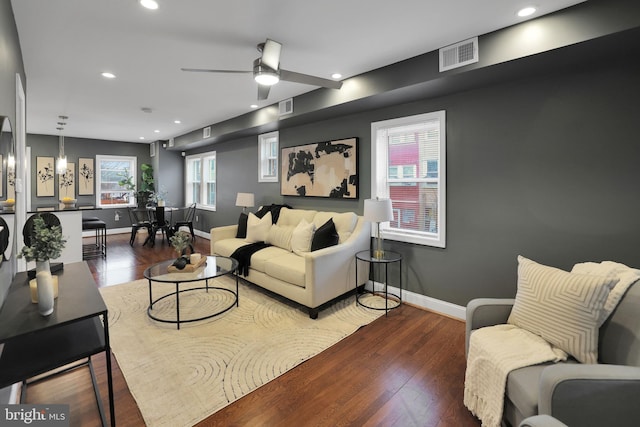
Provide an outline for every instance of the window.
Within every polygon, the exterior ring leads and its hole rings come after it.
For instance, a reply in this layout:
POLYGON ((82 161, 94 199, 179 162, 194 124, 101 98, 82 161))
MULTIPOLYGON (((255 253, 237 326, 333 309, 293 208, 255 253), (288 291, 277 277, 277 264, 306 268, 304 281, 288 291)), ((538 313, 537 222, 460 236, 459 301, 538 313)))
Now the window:
POLYGON ((279 141, 279 132, 275 131, 270 133, 259 135, 258 139, 259 149, 259 182, 278 182, 278 163, 279 141))
POLYGON ((395 220, 381 224, 381 231, 385 239, 401 241, 445 248, 446 154, 446 118, 445 111, 430 113, 378 122, 371 124, 373 146, 372 151, 372 186, 371 197, 391 198, 395 220))
POLYGON ((214 210, 216 209, 216 152, 208 152, 200 154, 188 156, 186 158, 186 187, 185 191, 187 204, 197 203, 199 208, 214 210))
POLYGON ((136 206, 137 161, 136 157, 120 156, 111 156, 97 155, 96 158, 96 206, 103 208, 108 208, 130 206, 136 206))

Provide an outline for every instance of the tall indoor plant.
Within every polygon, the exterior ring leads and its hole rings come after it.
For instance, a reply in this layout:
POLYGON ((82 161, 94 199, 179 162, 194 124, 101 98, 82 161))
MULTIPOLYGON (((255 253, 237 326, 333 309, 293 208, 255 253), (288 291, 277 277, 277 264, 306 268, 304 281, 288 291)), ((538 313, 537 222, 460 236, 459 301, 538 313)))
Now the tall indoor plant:
POLYGON ((60 226, 56 225, 48 227, 41 215, 37 214, 34 218, 33 223, 33 229, 30 239, 30 246, 24 246, 21 250, 19 257, 24 257, 26 261, 36 261, 36 276, 38 299, 38 308, 40 315, 47 316, 53 312, 54 306, 54 297, 53 280, 50 269, 50 259, 54 259, 60 257, 61 253, 65 246, 66 241, 62 236, 62 231, 60 226))

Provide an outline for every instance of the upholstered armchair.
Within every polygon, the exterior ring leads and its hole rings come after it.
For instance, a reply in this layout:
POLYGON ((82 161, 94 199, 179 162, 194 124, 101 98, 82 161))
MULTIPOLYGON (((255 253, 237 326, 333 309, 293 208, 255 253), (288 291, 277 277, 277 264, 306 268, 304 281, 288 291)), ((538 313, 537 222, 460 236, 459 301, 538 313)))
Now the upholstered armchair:
MULTIPOLYGON (((566 362, 548 363, 516 369, 509 373, 506 384, 503 415, 503 426, 560 426, 564 425, 585 427, 613 425, 618 426, 640 426, 640 282, 635 282, 626 291, 612 313, 599 329, 598 344, 598 364, 583 364, 570 357, 566 362), (537 415, 548 415, 552 417, 527 418, 537 415)), ((469 302, 466 311, 466 348, 468 353, 471 332, 482 327, 507 323, 515 299, 476 299, 469 302)))

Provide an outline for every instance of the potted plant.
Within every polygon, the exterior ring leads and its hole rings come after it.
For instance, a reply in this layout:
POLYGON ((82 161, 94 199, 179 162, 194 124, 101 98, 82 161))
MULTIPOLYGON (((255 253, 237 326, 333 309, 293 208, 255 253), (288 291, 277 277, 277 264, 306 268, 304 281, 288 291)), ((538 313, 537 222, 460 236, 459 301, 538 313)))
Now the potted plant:
POLYGON ((30 238, 30 246, 24 246, 18 256, 24 257, 26 261, 36 261, 36 276, 38 299, 38 308, 40 315, 47 316, 53 312, 54 306, 54 297, 53 280, 50 269, 50 264, 49 260, 60 257, 61 253, 65 246, 66 242, 62 235, 62 231, 60 225, 47 226, 42 216, 38 214, 33 218, 33 229, 30 238))
POLYGON ((128 196, 133 196, 135 193, 136 184, 133 181, 133 177, 129 174, 127 169, 125 169, 123 173, 122 173, 118 175, 122 178, 117 182, 120 186, 125 188, 126 190, 131 192, 132 193, 128 196))
POLYGON ((188 246, 193 254, 193 248, 191 244, 191 235, 184 231, 177 231, 174 235, 169 238, 170 242, 178 254, 178 258, 174 261, 173 265, 180 270, 184 269, 189 262, 189 257, 185 256, 186 249, 188 246))

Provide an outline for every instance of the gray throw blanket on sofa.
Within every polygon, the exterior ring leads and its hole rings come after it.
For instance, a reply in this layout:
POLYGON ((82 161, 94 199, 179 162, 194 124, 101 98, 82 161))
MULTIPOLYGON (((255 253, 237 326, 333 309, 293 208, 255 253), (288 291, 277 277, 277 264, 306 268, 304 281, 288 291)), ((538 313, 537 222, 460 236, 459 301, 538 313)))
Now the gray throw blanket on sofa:
POLYGON ((242 246, 238 248, 232 253, 230 257, 236 259, 239 263, 238 267, 237 272, 245 277, 249 274, 250 261, 251 257, 254 253, 271 245, 264 242, 257 242, 242 246))

